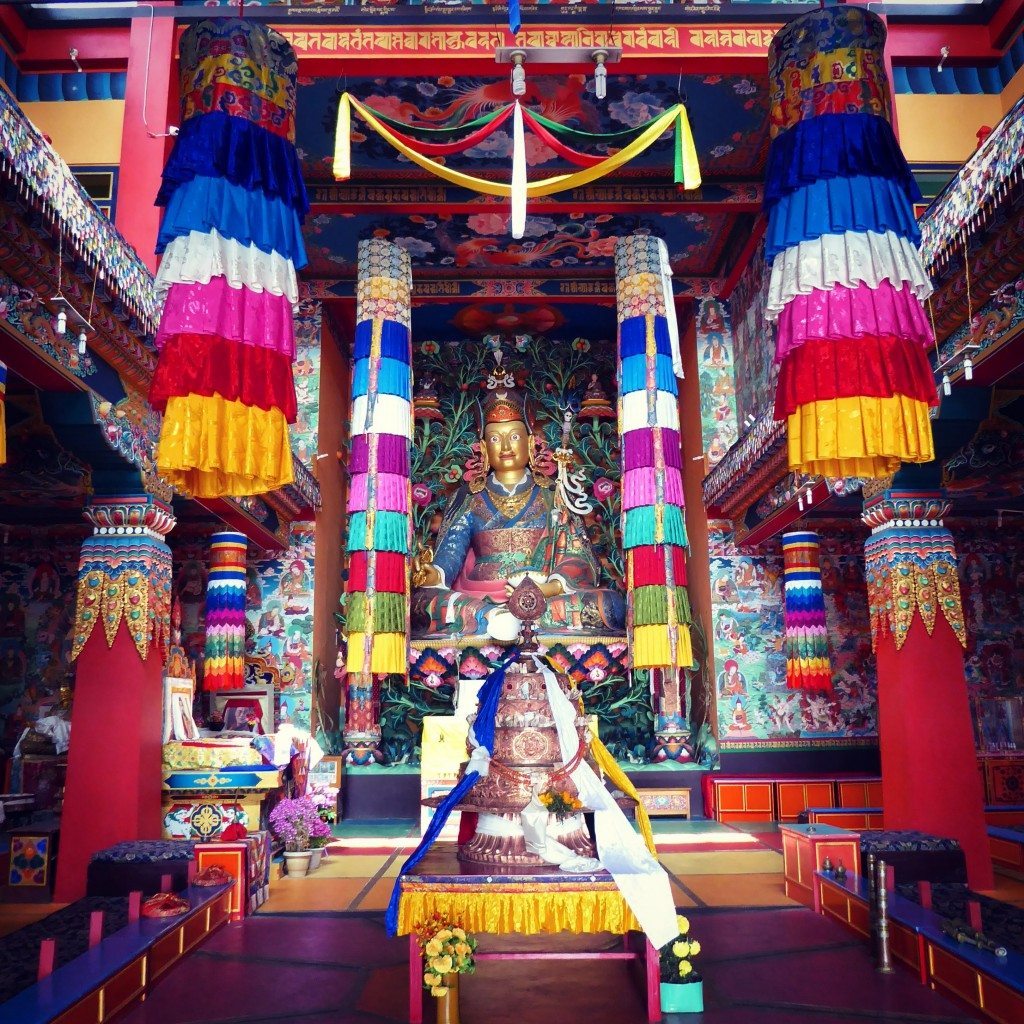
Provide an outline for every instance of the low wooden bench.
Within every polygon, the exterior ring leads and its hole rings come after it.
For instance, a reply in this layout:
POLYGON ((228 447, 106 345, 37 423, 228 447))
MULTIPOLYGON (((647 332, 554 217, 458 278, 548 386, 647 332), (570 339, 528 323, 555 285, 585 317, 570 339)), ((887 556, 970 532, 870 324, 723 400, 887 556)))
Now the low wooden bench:
POLYGON ((1007 870, 1019 873, 1024 873, 1024 830, 1019 831, 1015 829, 996 827, 989 827, 987 831, 990 853, 994 865, 1007 870))
MULTIPOLYGON (((956 941, 942 931, 940 915, 891 891, 888 895, 888 913, 891 956, 917 973, 922 984, 951 996, 997 1024, 1017 1024, 1024 1019, 1024 956, 1012 950, 1003 958, 956 941)), ((818 871, 815 876, 816 905, 822 914, 833 918, 870 941, 873 937, 867 879, 850 874, 843 882, 828 874, 818 871)))
POLYGON ((883 827, 882 807, 860 807, 852 808, 830 807, 807 807, 800 817, 801 822, 813 824, 826 824, 836 827, 859 831, 878 830, 883 827))
POLYGON ((0 1024, 103 1024, 131 1003, 144 997, 157 979, 229 919, 231 900, 231 884, 205 888, 191 886, 181 894, 190 902, 190 910, 183 915, 167 918, 138 918, 96 944, 85 953, 54 971, 0 1006, 0 1024))

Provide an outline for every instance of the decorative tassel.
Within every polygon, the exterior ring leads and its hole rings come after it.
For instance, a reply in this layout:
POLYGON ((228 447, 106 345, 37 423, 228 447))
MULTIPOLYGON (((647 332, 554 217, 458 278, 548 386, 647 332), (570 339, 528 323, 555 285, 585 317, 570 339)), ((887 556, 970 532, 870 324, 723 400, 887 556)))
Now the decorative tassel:
POLYGON ((650 506, 633 509, 623 514, 624 522, 624 545, 627 549, 640 546, 662 544, 686 547, 688 543, 682 509, 666 504, 663 508, 650 506))
POLYGON ((511 187, 511 233, 514 240, 522 239, 525 233, 527 196, 527 170, 523 118, 521 105, 517 99, 514 106, 513 123, 513 157, 511 187))

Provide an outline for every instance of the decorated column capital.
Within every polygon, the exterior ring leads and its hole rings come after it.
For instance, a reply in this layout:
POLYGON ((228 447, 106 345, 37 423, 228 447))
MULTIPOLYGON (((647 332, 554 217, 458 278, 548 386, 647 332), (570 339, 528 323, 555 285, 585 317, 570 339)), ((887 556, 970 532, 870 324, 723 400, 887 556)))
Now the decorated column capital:
POLYGON ((72 643, 72 660, 79 656, 90 638, 98 621, 102 620, 107 646, 112 647, 119 628, 124 623, 142 659, 146 660, 154 645, 162 661, 166 661, 170 636, 171 600, 171 553, 164 539, 176 523, 171 508, 147 494, 95 497, 86 506, 83 513, 95 532, 83 542, 78 573, 75 625, 72 643))
POLYGON ((915 613, 919 614, 928 634, 932 635, 939 610, 963 647, 967 641, 959 584, 957 557, 952 535, 942 522, 951 507, 943 492, 902 490, 890 488, 880 492, 865 503, 862 521, 873 530, 865 545, 866 571, 873 648, 877 649, 880 640, 890 636, 897 650, 901 649, 907 638, 915 613))

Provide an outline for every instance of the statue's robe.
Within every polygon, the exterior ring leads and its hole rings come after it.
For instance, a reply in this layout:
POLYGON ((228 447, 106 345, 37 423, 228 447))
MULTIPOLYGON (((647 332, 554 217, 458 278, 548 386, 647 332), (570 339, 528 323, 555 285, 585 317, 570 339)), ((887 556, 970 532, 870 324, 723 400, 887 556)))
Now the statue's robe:
POLYGON ((414 638, 487 635, 487 615, 506 601, 505 582, 519 573, 530 572, 542 580, 558 579, 565 593, 550 599, 538 627, 541 633, 573 635, 621 635, 625 627, 625 601, 619 592, 599 586, 599 567, 580 517, 555 506, 553 490, 539 487, 528 473, 517 486, 507 490, 490 475, 485 489, 475 494, 464 486, 456 493, 447 509, 440 528, 433 564, 443 574, 441 586, 416 589, 412 599, 412 634, 414 638))

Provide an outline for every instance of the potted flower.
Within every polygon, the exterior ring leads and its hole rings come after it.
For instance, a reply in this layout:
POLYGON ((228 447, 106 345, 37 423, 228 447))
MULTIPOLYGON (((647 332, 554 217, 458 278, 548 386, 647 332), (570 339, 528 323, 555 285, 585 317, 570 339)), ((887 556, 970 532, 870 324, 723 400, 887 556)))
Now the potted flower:
POLYGON ((701 952, 700 943, 689 935, 689 920, 685 916, 677 915, 679 935, 660 949, 660 999, 662 1012, 683 1013, 687 1012, 698 1013, 703 1011, 703 982, 701 976, 690 960, 701 952))
POLYGON ((474 953, 478 942, 458 926, 447 922, 435 915, 427 925, 418 930, 424 961, 424 985, 437 1000, 437 1024, 459 1024, 458 987, 459 975, 473 973, 475 969, 474 953))
POLYGON ((310 840, 315 831, 320 836, 324 827, 311 801, 304 797, 280 800, 270 814, 269 822, 272 831, 277 839, 285 844, 285 859, 288 876, 302 877, 307 874, 312 856, 310 840))
POLYGON ((318 813, 315 819, 309 825, 309 844, 312 856, 309 870, 314 870, 319 867, 322 858, 325 854, 326 848, 332 837, 330 825, 326 823, 318 813))

